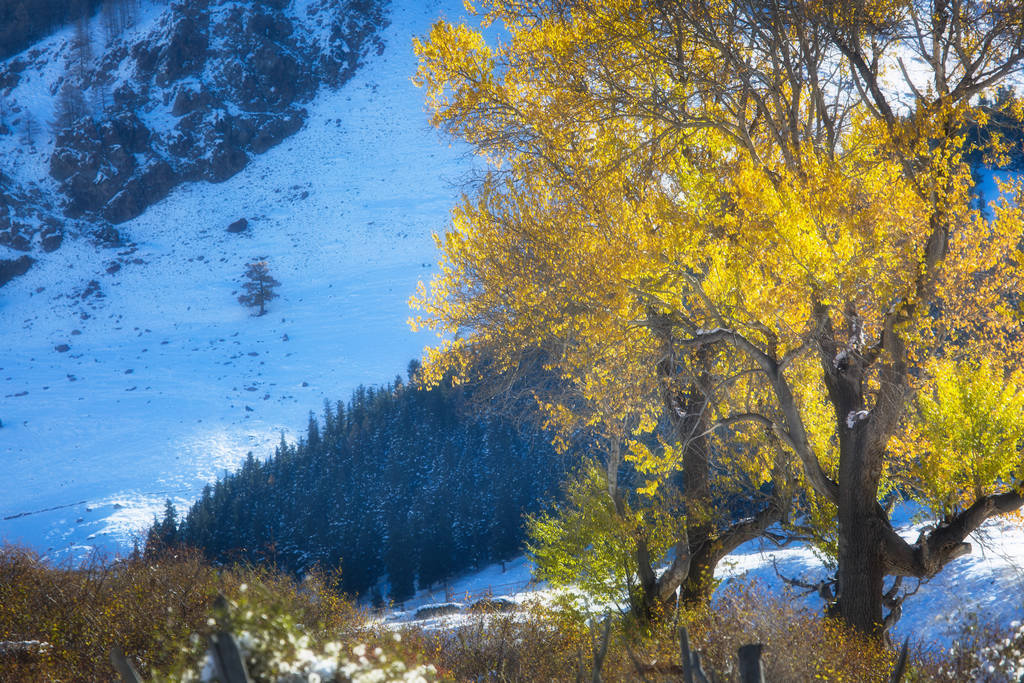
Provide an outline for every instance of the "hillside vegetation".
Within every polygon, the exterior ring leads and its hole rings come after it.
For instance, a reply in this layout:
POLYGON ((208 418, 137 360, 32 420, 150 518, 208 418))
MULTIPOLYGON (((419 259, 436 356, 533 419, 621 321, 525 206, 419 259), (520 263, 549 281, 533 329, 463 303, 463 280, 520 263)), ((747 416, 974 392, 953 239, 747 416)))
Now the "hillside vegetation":
POLYGON ((240 470, 205 488, 199 500, 177 521, 171 509, 149 534, 164 546, 182 543, 202 550, 214 562, 243 561, 268 564, 301 575, 316 567, 340 571, 340 588, 348 593, 401 602, 419 589, 439 583, 460 571, 511 558, 522 550, 524 514, 535 512, 557 493, 566 458, 557 454, 546 432, 515 424, 474 405, 470 393, 448 385, 426 388, 397 378, 392 385, 357 389, 347 404, 326 405, 321 420, 310 419, 306 437, 293 445, 282 441, 271 458, 261 462, 251 455, 240 470))

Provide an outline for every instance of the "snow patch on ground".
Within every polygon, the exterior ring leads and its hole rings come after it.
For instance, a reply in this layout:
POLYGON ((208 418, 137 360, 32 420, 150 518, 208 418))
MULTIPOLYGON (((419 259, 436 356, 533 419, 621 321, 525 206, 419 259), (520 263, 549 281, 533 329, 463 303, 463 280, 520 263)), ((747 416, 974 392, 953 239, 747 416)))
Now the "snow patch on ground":
MULTIPOLYGON (((992 519, 968 539, 974 549, 970 555, 955 560, 934 578, 921 584, 919 589, 904 602, 902 616, 893 632, 900 640, 905 637, 948 646, 972 614, 983 620, 1005 625, 1024 616, 1024 525, 1012 519, 992 519)), ((776 591, 782 590, 785 585, 776 572, 788 578, 798 578, 807 583, 817 583, 829 573, 809 547, 802 545, 778 549, 756 541, 744 545, 725 560, 715 575, 726 583, 736 580, 756 581, 776 591)), ((903 505, 893 518, 902 536, 912 542, 916 540, 923 524, 913 521, 917 513, 915 506, 903 505)), ((802 598, 812 609, 823 609, 821 597, 813 594, 802 598)), ((913 590, 917 580, 905 580, 903 588, 913 590)))
MULTIPOLYGON (((954 561, 933 579, 922 584, 915 594, 905 600, 902 617, 895 626, 894 639, 900 640, 906 637, 932 646, 949 647, 960 629, 973 617, 1004 625, 1024 618, 1024 524, 1012 519, 991 520, 969 539, 974 548, 972 554, 954 561)), ((507 597, 518 603, 534 600, 549 602, 555 598, 556 590, 531 578, 534 568, 527 557, 522 556, 503 564, 495 564, 452 580, 445 586, 419 592, 411 599, 386 611, 383 618, 385 623, 395 627, 412 622, 427 629, 455 627, 479 619, 478 615, 466 613, 415 620, 416 610, 423 605, 454 601, 468 603, 489 595, 507 597)), ((813 584, 826 578, 830 572, 807 545, 793 545, 781 548, 763 541, 753 541, 739 547, 717 567, 715 575, 722 590, 737 582, 756 583, 775 593, 780 593, 788 587, 780 576, 813 584)), ((896 510, 894 521, 905 538, 915 541, 923 524, 914 521, 918 513, 916 506, 906 504, 896 510)), ((818 612, 824 608, 823 600, 815 593, 795 598, 805 606, 818 612)), ((904 581, 904 587, 914 589, 916 581, 904 581)))

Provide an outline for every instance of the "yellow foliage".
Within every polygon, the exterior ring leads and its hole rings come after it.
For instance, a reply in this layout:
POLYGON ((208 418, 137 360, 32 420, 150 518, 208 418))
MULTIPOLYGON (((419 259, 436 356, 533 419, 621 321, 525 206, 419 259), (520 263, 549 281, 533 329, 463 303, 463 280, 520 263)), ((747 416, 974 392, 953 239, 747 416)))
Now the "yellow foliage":
POLYGON ((936 362, 931 369, 929 387, 918 396, 916 417, 907 434, 895 442, 894 451, 900 455, 909 477, 908 483, 916 488, 923 501, 941 517, 947 517, 983 495, 1014 490, 1024 479, 1024 373, 1017 371, 1008 377, 988 359, 957 365, 948 361, 936 362))
POLYGON ((528 518, 527 523, 530 539, 528 548, 539 578, 550 582, 553 586, 580 590, 597 603, 578 602, 575 595, 568 594, 569 608, 586 612, 604 613, 608 608, 607 603, 617 604, 622 612, 632 602, 640 599, 638 574, 635 559, 637 539, 642 533, 652 553, 662 556, 671 544, 668 515, 654 507, 635 509, 625 502, 620 514, 609 496, 607 479, 600 467, 592 462, 584 463, 578 475, 570 480, 567 490, 567 501, 559 510, 528 518))
POLYGON ((490 47, 474 29, 440 22, 415 49, 434 124, 474 146, 489 164, 488 178, 456 207, 441 246, 441 273, 412 299, 423 315, 415 323, 454 340, 427 354, 436 377, 482 352, 508 370, 525 349, 543 349, 551 367, 573 388, 574 401, 545 402, 560 429, 600 426, 620 437, 649 494, 680 464, 679 442, 648 449, 643 438, 671 410, 666 396, 702 379, 721 483, 755 489, 766 483, 811 487, 821 497, 809 516, 823 518, 833 510, 842 463, 861 428, 874 440, 868 475, 877 498, 910 479, 923 500, 944 510, 987 492, 1020 485, 1020 465, 1012 465, 1014 417, 996 403, 964 398, 986 381, 988 396, 1017 400, 1012 369, 1024 365, 1021 303, 1024 225, 1021 182, 1008 183, 988 220, 973 204, 965 126, 988 121, 970 72, 1020 58, 983 32, 1018 31, 1005 8, 972 3, 941 38, 958 45, 948 64, 931 64, 930 82, 915 88, 913 106, 900 110, 881 88, 880 70, 899 74, 899 36, 913 36, 917 20, 906 1, 811 2, 781 18, 764 13, 766 45, 752 44, 738 4, 716 1, 681 3, 663 11, 642 0, 606 0, 590 3, 487 0, 481 16, 504 25, 509 39, 490 47), (979 433, 950 433, 954 413, 985 427, 979 433), (703 367, 693 357, 701 348, 715 349, 703 367), (921 388, 927 388, 917 413, 906 411, 921 388), (966 375, 951 370, 966 358, 975 363, 966 375), (912 436, 890 442, 900 423, 912 436), (860 78, 861 92, 849 88, 848 73, 860 78))

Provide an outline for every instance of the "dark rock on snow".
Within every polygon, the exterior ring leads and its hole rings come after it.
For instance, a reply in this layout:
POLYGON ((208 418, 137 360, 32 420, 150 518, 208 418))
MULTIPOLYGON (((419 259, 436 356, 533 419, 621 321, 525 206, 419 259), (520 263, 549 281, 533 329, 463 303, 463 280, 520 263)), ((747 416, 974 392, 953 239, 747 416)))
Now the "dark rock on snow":
POLYGON ((26 273, 36 260, 26 255, 24 255, 14 260, 0 259, 0 286, 3 286, 15 278, 26 273))
POLYGON ((227 232, 232 233, 238 233, 245 232, 248 228, 248 220, 245 218, 241 218, 231 223, 227 228, 227 232))
POLYGON ((52 252, 59 248, 63 241, 63 233, 59 228, 52 226, 47 226, 41 233, 41 247, 46 252, 52 252))
POLYGON ((462 603, 452 602, 440 603, 424 605, 415 611, 414 618, 418 620, 438 617, 461 613, 465 607, 462 603))

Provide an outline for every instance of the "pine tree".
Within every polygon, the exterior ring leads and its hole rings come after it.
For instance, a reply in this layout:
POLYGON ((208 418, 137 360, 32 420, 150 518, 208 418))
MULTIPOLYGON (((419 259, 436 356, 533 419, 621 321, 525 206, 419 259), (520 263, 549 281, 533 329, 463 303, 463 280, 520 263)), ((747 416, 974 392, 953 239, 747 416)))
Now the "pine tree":
POLYGON ((39 134, 39 125, 31 113, 26 112, 24 116, 22 143, 34 150, 36 140, 39 134))
POLYGON ((80 85, 84 86, 89 66, 93 59, 92 38, 90 31, 88 6, 83 3, 80 9, 81 13, 76 20, 75 33, 72 44, 75 74, 80 85))
POLYGON ((51 124, 53 134, 57 137, 61 132, 71 128, 89 112, 81 87, 70 79, 66 79, 59 93, 54 112, 54 118, 51 124))
POLYGON ((146 555, 154 555, 165 549, 177 545, 181 539, 179 535, 177 511, 170 499, 166 499, 163 520, 159 519, 154 515, 154 524, 148 531, 145 549, 146 555))
POLYGON ((266 313, 265 304, 279 295, 273 290, 281 284, 269 274, 267 262, 262 260, 250 263, 244 275, 245 281, 242 285, 246 292, 238 297, 238 301, 243 305, 260 309, 256 315, 261 316, 266 313))

